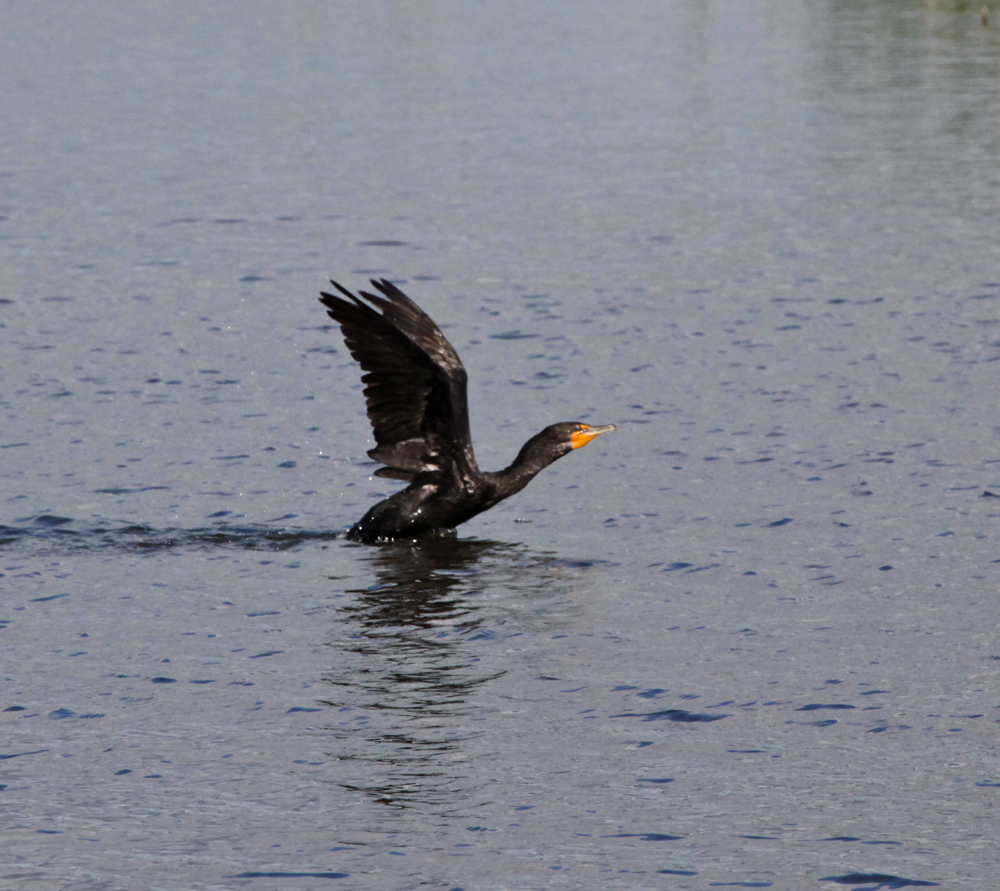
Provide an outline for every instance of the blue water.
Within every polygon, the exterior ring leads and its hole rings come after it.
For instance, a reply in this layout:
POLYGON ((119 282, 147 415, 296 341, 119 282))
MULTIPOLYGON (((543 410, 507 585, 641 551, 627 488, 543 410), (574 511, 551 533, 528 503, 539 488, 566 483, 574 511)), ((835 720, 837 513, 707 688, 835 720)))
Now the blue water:
POLYGON ((0 714, 3 889, 193 889, 878 888, 996 886, 997 576, 1000 563, 995 379, 1000 346, 997 24, 958 4, 635 3, 7 4, 0 42, 6 125, 0 133, 0 714), (315 297, 331 276, 356 289, 373 275, 395 280, 439 322, 468 367, 473 433, 481 466, 504 467, 529 435, 557 420, 618 424, 618 430, 557 462, 520 494, 445 538, 375 548, 344 542, 340 533, 398 484, 374 477, 359 372, 315 297))

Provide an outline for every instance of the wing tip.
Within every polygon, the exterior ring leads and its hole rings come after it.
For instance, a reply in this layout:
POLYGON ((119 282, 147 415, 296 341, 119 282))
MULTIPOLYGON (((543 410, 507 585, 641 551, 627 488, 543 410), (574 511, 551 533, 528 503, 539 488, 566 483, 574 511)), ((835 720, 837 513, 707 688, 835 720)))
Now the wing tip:
POLYGON ((392 282, 386 278, 378 279, 369 279, 373 288, 380 293, 374 294, 360 290, 355 294, 331 278, 330 283, 343 297, 332 294, 322 291, 319 301, 329 308, 344 303, 343 296, 349 299, 353 304, 369 310, 376 307, 384 316, 387 309, 400 306, 416 310, 423 315, 412 299, 392 282))

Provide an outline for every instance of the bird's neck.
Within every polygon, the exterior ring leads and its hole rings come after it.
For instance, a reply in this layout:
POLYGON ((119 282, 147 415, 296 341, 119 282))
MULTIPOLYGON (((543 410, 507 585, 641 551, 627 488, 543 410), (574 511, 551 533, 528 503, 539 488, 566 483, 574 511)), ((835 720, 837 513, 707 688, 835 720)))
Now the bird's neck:
POLYGON ((547 450, 539 439, 540 434, 527 441, 512 463, 501 471, 489 474, 496 487, 496 502, 500 501, 520 491, 542 470, 562 456, 547 450))

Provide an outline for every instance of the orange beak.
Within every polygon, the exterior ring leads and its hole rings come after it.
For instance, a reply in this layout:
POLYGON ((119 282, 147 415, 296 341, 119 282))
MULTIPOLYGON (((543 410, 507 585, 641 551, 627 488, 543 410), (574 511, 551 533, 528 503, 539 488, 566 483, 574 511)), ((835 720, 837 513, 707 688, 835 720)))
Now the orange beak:
POLYGON ((572 448, 575 449, 583 446, 602 433, 609 432, 616 430, 616 426, 612 424, 601 426, 591 426, 584 424, 580 424, 579 429, 571 434, 570 440, 572 448))

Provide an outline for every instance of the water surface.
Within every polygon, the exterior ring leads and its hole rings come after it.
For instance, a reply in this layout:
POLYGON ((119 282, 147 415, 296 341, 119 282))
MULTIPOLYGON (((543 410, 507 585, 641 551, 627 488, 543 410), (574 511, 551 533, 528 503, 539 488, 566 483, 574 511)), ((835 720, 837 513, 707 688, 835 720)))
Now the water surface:
POLYGON ((973 9, 946 3, 633 3, 241 4, 8 4, 1 59, 7 125, 1 134, 0 613, 4 889, 368 888, 372 889, 994 887, 998 709, 996 362, 1000 355, 998 32, 973 9), (473 430, 482 467, 502 468, 530 434, 557 420, 614 423, 620 429, 550 467, 523 492, 448 537, 372 548, 338 536, 395 483, 374 478, 359 373, 315 297, 331 275, 354 289, 374 275, 395 280, 440 322, 468 366, 473 430))

